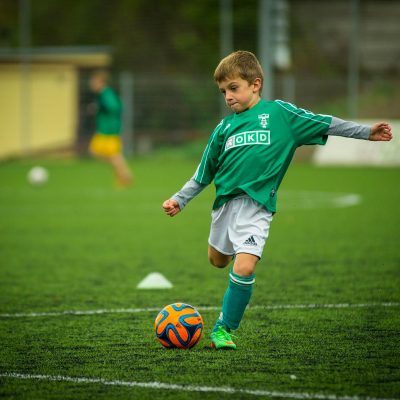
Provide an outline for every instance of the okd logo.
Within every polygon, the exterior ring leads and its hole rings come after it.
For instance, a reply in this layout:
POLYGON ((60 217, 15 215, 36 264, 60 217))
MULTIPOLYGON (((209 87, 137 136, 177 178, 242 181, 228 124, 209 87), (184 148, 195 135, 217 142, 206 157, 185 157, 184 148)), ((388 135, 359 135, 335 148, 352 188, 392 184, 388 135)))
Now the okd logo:
POLYGON ((252 131, 242 132, 229 137, 226 143, 225 147, 225 151, 235 147, 250 145, 270 145, 270 131, 263 130, 261 131, 252 131))

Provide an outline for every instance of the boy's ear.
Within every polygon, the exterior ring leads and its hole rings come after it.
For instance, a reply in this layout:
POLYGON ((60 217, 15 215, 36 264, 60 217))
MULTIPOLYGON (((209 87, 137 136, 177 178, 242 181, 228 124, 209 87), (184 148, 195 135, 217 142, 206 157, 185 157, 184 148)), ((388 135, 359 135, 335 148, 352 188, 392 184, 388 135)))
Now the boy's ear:
POLYGON ((256 78, 253 83, 254 87, 254 92, 260 92, 262 86, 262 82, 260 78, 256 78))

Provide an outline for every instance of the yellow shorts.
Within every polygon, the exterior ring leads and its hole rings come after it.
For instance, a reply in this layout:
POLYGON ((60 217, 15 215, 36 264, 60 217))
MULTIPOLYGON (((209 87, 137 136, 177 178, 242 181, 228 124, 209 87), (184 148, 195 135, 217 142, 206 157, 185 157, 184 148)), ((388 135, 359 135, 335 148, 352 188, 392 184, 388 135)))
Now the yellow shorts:
POLYGON ((122 147, 121 139, 119 135, 108 135, 96 133, 91 140, 89 146, 89 150, 92 154, 100 156, 109 157, 116 155, 121 153, 122 147))

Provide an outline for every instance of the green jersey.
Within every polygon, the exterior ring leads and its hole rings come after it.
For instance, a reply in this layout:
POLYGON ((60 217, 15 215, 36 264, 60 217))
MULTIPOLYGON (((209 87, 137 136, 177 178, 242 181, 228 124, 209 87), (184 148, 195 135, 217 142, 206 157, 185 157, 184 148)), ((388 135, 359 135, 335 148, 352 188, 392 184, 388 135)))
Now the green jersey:
POLYGON ((121 127, 121 119, 122 105, 120 100, 116 93, 109 87, 105 87, 97 97, 97 104, 98 110, 96 116, 96 132, 103 134, 111 134, 115 135, 120 133, 121 127))
POLYGON ((299 146, 317 144, 324 145, 327 140, 327 133, 332 120, 331 116, 316 114, 297 107, 292 104, 280 100, 270 101, 260 100, 254 107, 238 114, 231 115, 223 119, 213 132, 210 137, 200 163, 193 178, 198 183, 202 185, 209 185, 213 180, 216 187, 216 199, 212 208, 217 209, 226 202, 235 197, 246 194, 272 212, 276 212, 277 191, 296 150, 299 146))

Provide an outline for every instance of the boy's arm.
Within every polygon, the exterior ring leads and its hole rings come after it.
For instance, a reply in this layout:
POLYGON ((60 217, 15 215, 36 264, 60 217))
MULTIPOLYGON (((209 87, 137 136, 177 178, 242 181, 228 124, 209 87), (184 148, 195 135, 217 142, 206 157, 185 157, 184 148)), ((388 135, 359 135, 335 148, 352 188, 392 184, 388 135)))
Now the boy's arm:
POLYGON ((106 88, 101 92, 100 96, 100 100, 102 107, 103 107, 109 112, 120 112, 121 110, 121 104, 117 95, 111 88, 106 88))
POLYGON ((178 204, 181 211, 184 207, 185 207, 187 203, 202 191, 207 185, 204 185, 199 183, 193 178, 191 178, 182 188, 182 189, 171 197, 171 199, 176 201, 178 204))
POLYGON ((361 125, 351 121, 346 121, 332 116, 332 120, 329 128, 327 132, 328 135, 340 136, 357 139, 361 139, 375 141, 390 141, 392 138, 392 134, 390 125, 384 122, 374 124, 370 127, 365 125, 361 125))
POLYGON ((206 147, 203 153, 201 161, 193 177, 184 185, 180 191, 175 194, 169 199, 164 202, 162 206, 166 214, 172 217, 181 211, 189 201, 202 191, 214 178, 216 171, 221 142, 217 137, 223 126, 223 119, 214 130, 210 137, 206 147))
POLYGON ((188 202, 203 190, 207 185, 204 185, 197 182, 192 178, 184 185, 180 191, 175 194, 169 199, 163 203, 163 207, 166 214, 170 216, 174 216, 182 210, 188 202))

